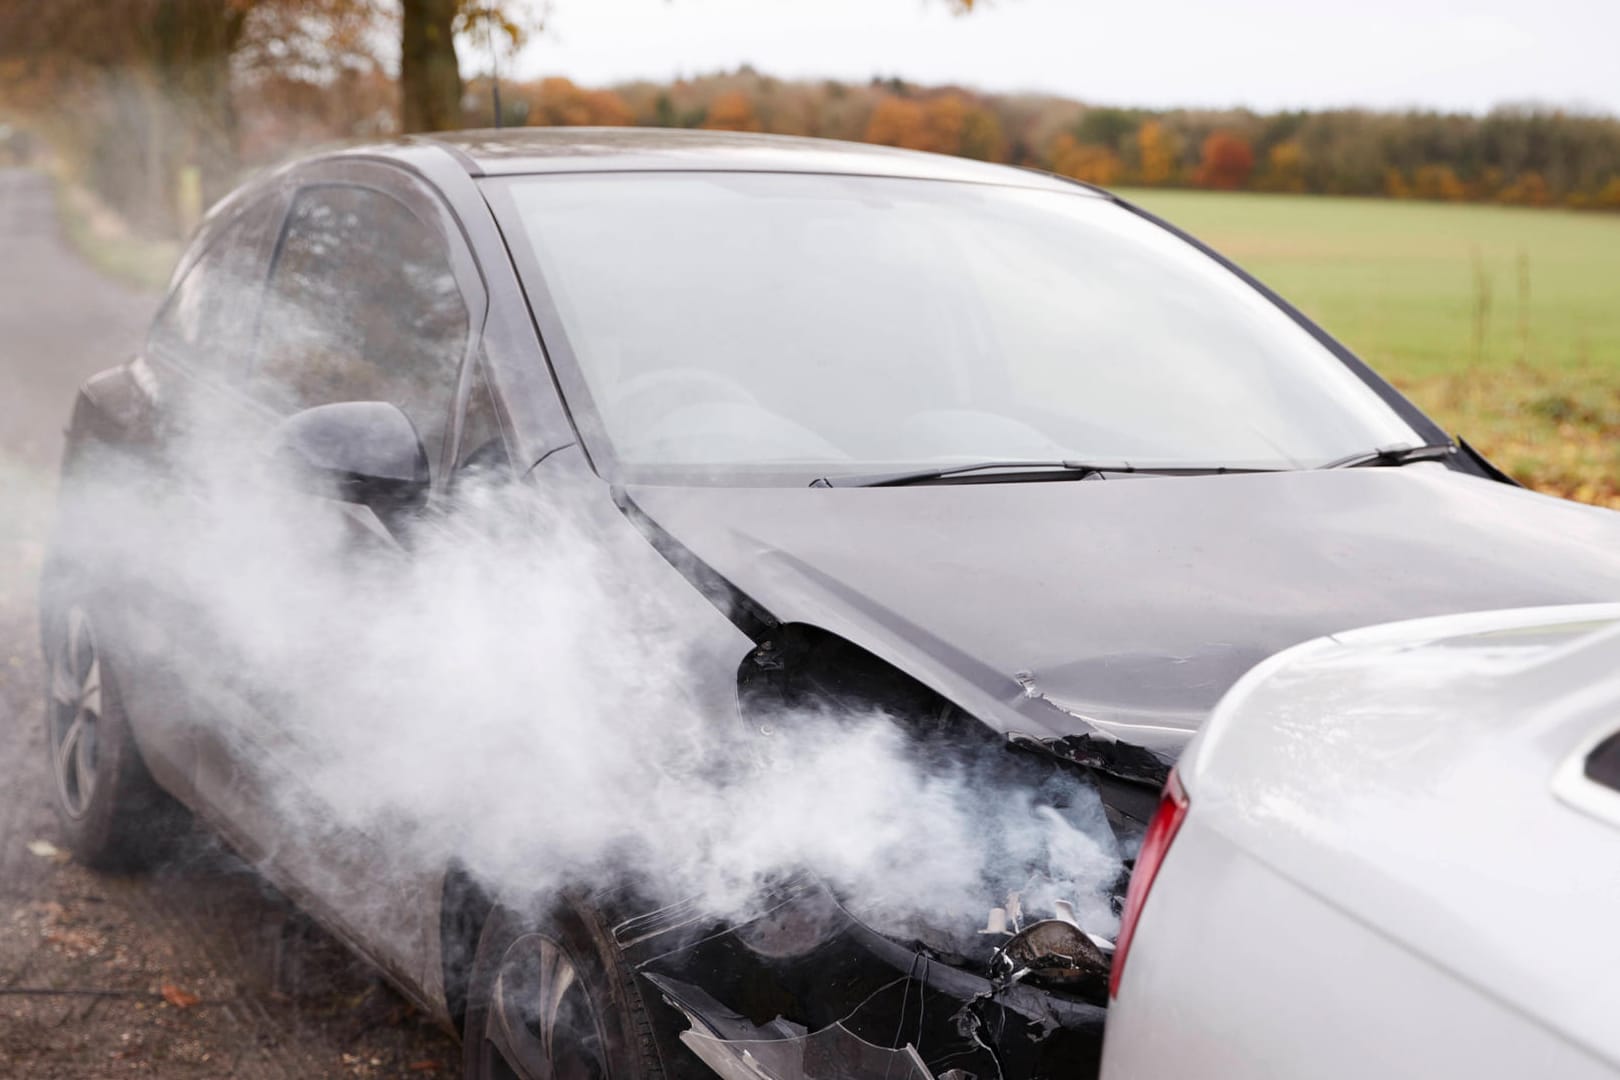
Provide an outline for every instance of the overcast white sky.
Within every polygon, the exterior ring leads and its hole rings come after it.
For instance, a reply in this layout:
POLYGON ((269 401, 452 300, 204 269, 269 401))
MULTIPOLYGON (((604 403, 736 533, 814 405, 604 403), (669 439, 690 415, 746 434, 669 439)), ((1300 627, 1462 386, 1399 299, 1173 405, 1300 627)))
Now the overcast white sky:
MULTIPOLYGON (((924 83, 952 82, 992 90, 1041 90, 1102 104, 1249 106, 1261 109, 1347 105, 1483 110, 1500 103, 1536 102, 1620 113, 1620 0, 1000 0, 968 17, 953 17, 932 0, 553 0, 549 32, 532 43, 514 63, 518 75, 562 74, 587 85, 698 74, 748 63, 770 74, 864 80, 878 72, 924 83)), ((486 70, 486 59, 469 49, 463 63, 469 74, 486 70)))

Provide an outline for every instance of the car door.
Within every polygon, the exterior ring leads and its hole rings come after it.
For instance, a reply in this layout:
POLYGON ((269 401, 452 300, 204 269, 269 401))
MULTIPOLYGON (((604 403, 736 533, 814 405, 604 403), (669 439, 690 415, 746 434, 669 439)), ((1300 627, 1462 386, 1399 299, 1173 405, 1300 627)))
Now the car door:
MULTIPOLYGON (((252 189, 226 207, 202 230, 180 266, 170 290, 151 327, 143 353, 127 367, 151 384, 151 395, 165 415, 162 422, 143 427, 143 444, 125 448, 140 460, 160 462, 183 487, 200 479, 188 473, 185 442, 188 418, 229 405, 249 351, 271 249, 284 208, 281 191, 271 186, 252 189)), ((105 613, 117 625, 112 640, 128 657, 119 667, 120 689, 147 768, 164 787, 185 800, 193 796, 197 737, 209 716, 205 681, 196 678, 201 668, 196 613, 183 591, 155 587, 143 579, 121 593, 126 601, 105 613)))
MULTIPOLYGON (((475 263, 448 211, 431 190, 403 170, 373 162, 337 162, 296 174, 259 310, 256 342, 242 382, 247 397, 277 418, 340 402, 381 401, 397 405, 414 425, 431 461, 433 497, 443 497, 454 465, 453 429, 460 389, 475 359, 486 300, 475 263)), ((432 883, 387 860, 388 837, 368 834, 308 782, 326 747, 307 717, 289 714, 309 701, 318 674, 250 663, 244 685, 223 722, 198 741, 197 792, 235 846, 259 863, 303 904, 408 988, 420 985, 419 962, 434 906, 420 893, 432 883)), ((299 514, 326 515, 350 538, 354 558, 386 561, 409 558, 394 524, 359 504, 288 492, 299 514)), ((298 616, 321 620, 318 606, 298 616)))

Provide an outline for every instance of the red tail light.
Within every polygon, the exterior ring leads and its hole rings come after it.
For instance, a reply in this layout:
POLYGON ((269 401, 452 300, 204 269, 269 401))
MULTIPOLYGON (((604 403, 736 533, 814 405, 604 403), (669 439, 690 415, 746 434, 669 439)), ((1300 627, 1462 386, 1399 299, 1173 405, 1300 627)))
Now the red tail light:
POLYGON ((1176 773, 1172 769, 1155 813, 1146 830, 1129 883, 1126 901, 1113 959, 1109 983, 1110 998, 1116 997, 1132 938, 1155 877, 1188 810, 1188 800, 1176 773))

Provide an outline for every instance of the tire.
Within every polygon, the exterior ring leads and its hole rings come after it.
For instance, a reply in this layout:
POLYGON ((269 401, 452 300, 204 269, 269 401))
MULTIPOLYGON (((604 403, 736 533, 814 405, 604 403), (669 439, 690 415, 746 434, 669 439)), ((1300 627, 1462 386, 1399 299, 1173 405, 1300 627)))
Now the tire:
POLYGON ((539 916, 525 916, 497 904, 481 931, 470 980, 463 1041, 465 1080, 663 1080, 664 1074, 653 1023, 647 1004, 605 921, 593 906, 577 898, 563 898, 539 916))
POLYGON ((52 779, 53 803, 67 846, 77 861, 97 870, 127 872, 148 868, 168 854, 185 826, 185 811, 153 781, 140 757, 123 710, 115 679, 86 608, 71 604, 61 615, 45 621, 46 684, 45 715, 47 765, 52 779))

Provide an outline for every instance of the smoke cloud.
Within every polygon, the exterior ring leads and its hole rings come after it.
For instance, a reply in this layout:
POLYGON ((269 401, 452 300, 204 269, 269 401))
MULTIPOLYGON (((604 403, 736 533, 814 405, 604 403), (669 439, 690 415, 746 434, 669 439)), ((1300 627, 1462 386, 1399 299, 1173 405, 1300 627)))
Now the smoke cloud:
POLYGON ((1074 777, 1030 787, 1007 781, 999 761, 926 762, 891 716, 806 710, 774 718, 764 735, 697 690, 699 646, 685 611, 668 600, 675 573, 622 518, 584 515, 570 483, 557 476, 461 484, 450 507, 426 513, 406 529, 404 551, 354 528, 334 501, 308 496, 268 465, 258 440, 196 429, 176 455, 194 473, 186 484, 126 462, 86 462, 73 482, 69 518, 86 508, 105 528, 71 530, 74 564, 115 568, 121 581, 163 598, 181 700, 169 712, 204 727, 272 801, 278 844, 372 844, 365 859, 401 883, 459 861, 502 896, 533 896, 573 885, 627 885, 659 899, 695 897, 716 914, 744 914, 768 882, 804 870, 821 876, 879 929, 900 932, 929 926, 965 939, 1016 889, 1030 915, 1049 914, 1066 898, 1087 930, 1111 936, 1116 924, 1109 900, 1121 857, 1095 794, 1074 777))

